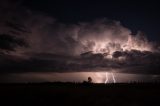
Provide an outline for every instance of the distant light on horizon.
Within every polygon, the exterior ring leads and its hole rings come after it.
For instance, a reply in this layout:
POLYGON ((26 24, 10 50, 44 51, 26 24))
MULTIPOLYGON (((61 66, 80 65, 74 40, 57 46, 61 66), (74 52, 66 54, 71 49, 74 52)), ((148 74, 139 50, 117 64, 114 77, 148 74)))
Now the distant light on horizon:
POLYGON ((8 74, 3 80, 3 82, 10 83, 24 83, 33 82, 31 83, 38 82, 38 83, 45 82, 80 82, 87 81, 87 78, 90 77, 92 78, 93 83, 126 83, 134 81, 151 82, 155 81, 156 79, 160 77, 160 76, 156 75, 148 75, 130 74, 119 73, 103 72, 78 72, 60 73, 49 72, 43 73, 35 73, 31 72, 31 73, 8 74), (143 80, 144 79, 146 80, 143 80))

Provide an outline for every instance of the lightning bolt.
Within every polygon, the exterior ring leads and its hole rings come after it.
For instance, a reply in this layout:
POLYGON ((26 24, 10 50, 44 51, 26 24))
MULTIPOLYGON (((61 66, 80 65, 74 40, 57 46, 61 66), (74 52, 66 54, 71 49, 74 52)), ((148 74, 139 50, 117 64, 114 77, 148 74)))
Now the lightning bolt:
POLYGON ((116 81, 115 77, 113 73, 111 73, 113 80, 114 83, 116 83, 116 81))
POLYGON ((105 77, 106 75, 105 83, 108 83, 108 73, 106 71, 105 77))

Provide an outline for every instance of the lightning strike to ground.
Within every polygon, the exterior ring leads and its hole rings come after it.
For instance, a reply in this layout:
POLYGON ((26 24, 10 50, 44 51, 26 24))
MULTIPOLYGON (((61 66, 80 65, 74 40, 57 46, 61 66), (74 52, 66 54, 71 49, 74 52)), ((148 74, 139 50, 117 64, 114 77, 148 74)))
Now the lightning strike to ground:
POLYGON ((107 71, 105 75, 106 77, 105 83, 108 83, 108 74, 107 71))
POLYGON ((116 83, 116 81, 115 77, 113 73, 111 73, 113 80, 114 83, 116 83))

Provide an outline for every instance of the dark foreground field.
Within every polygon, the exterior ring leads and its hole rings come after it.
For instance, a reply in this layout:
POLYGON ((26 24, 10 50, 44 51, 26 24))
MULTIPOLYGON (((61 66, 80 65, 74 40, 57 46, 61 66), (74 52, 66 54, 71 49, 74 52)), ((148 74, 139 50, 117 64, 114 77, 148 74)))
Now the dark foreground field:
POLYGON ((63 83, 45 83, 41 84, 0 84, 0 106, 13 106, 11 105, 18 106, 87 106, 85 105, 92 106, 147 106, 145 105, 152 106, 156 106, 160 105, 160 84, 158 83, 149 83, 141 84, 143 83, 135 84, 136 83, 130 84, 89 84, 85 83, 85 84, 63 83))

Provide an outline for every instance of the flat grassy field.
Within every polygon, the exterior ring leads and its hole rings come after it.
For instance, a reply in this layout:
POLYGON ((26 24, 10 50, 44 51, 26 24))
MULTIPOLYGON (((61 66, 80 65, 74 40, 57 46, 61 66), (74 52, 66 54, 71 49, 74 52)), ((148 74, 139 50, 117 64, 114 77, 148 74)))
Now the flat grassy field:
POLYGON ((18 106, 87 106, 85 105, 92 106, 147 106, 145 105, 152 106, 159 106, 160 104, 160 84, 158 83, 145 83, 117 84, 100 84, 78 83, 41 83, 37 84, 33 83, 33 84, 29 83, 31 84, 0 84, 0 106, 13 106, 11 105, 18 106))

